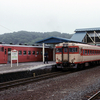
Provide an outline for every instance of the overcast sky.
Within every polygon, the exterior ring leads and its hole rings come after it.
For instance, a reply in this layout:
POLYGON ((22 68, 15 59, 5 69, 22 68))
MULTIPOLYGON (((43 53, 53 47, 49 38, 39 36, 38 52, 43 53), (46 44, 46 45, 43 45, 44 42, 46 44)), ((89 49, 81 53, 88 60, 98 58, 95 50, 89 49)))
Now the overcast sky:
POLYGON ((0 0, 0 34, 14 32, 21 31, 21 30, 34 32, 47 32, 56 31, 64 33, 70 33, 70 34, 74 33, 75 29, 86 28, 91 28, 100 27, 100 0, 0 0))

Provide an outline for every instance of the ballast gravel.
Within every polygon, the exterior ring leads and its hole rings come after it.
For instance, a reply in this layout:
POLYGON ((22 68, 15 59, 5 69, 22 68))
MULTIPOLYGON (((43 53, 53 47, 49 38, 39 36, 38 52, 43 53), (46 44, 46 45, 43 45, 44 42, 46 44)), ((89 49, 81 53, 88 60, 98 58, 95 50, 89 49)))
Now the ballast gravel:
POLYGON ((93 68, 80 71, 68 74, 62 76, 49 79, 38 82, 27 84, 23 86, 20 86, 12 88, 6 90, 0 91, 0 100, 83 100, 84 96, 87 94, 97 90, 100 89, 100 66, 98 66, 93 68))

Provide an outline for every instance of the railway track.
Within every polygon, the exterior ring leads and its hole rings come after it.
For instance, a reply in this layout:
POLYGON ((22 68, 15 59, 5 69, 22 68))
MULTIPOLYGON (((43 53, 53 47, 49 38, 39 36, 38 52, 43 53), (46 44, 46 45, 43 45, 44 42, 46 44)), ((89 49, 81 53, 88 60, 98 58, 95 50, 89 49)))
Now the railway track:
POLYGON ((40 75, 35 77, 34 74, 33 75, 34 77, 26 78, 12 81, 0 83, 0 90, 7 89, 11 87, 18 86, 18 85, 22 85, 33 82, 37 82, 38 81, 47 79, 59 76, 71 73, 72 72, 63 72, 59 71, 61 72, 54 72, 46 74, 40 75))
POLYGON ((87 100, 100 100, 100 91, 99 91, 96 93, 87 100))

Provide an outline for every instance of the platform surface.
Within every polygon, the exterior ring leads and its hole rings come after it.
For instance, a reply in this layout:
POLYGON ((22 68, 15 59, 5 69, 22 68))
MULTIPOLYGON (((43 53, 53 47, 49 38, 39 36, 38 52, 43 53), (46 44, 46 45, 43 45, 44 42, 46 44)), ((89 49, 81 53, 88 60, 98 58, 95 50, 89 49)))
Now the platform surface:
POLYGON ((47 65, 45 62, 45 64, 42 62, 28 62, 22 63, 18 63, 18 67, 17 64, 17 63, 12 64, 12 68, 11 66, 10 62, 9 64, 0 64, 0 74, 10 73, 15 72, 26 71, 30 71, 36 69, 42 68, 47 66, 56 65, 56 62, 54 61, 49 61, 47 65))

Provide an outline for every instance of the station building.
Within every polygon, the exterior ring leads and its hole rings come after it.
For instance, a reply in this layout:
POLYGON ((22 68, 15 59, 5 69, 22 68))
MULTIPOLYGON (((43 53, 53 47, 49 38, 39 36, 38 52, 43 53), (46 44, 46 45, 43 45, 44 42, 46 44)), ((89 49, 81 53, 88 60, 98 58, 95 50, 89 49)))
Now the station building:
POLYGON ((76 29, 75 32, 71 38, 72 39, 68 39, 59 37, 51 37, 35 42, 38 43, 52 44, 53 50, 53 60, 55 60, 55 45, 59 43, 66 42, 71 42, 84 43, 94 45, 100 45, 100 28, 85 28, 81 29, 76 29))

